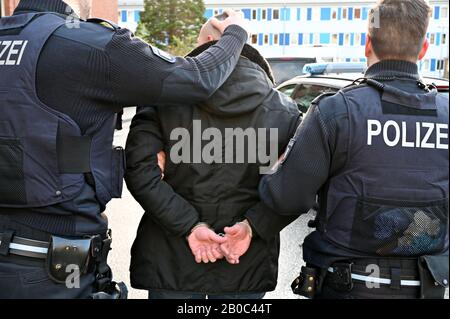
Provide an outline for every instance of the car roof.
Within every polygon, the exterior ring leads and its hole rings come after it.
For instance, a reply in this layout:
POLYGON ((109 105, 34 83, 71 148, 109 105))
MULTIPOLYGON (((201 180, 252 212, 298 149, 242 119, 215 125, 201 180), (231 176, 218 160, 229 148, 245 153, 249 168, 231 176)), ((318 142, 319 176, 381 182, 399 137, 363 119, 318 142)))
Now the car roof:
MULTIPOLYGON (((300 76, 296 77, 279 85, 279 89, 280 88, 291 85, 303 84, 318 85, 337 89, 341 89, 347 86, 352 84, 355 80, 360 79, 364 77, 364 73, 343 73, 341 74, 312 75, 308 75, 300 76)), ((427 84, 436 86, 438 89, 442 89, 449 90, 449 81, 445 79, 429 77, 423 77, 423 81, 427 84)))

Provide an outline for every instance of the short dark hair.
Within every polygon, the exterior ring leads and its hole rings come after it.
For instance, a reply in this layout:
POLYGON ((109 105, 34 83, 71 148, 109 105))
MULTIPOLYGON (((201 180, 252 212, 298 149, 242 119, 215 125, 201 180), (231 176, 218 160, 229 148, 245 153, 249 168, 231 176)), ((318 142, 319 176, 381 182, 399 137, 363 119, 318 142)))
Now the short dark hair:
POLYGON ((430 20, 431 14, 431 8, 425 0, 381 0, 370 12, 369 32, 372 42, 373 49, 378 58, 382 60, 389 59, 399 59, 404 60, 417 59, 420 53, 426 35, 430 20))

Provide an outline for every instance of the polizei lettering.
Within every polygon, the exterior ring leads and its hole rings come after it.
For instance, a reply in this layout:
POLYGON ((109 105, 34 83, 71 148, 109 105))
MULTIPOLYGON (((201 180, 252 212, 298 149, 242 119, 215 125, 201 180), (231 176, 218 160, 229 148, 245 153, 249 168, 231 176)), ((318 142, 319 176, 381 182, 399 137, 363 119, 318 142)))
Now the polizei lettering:
POLYGON ((374 144, 375 139, 382 139, 385 145, 389 147, 417 148, 430 149, 435 149, 448 150, 448 124, 438 123, 416 122, 413 129, 407 125, 407 122, 398 122, 391 120, 382 123, 377 120, 368 120, 367 144, 370 146, 374 144))
POLYGON ((18 40, 14 41, 0 41, 0 66, 16 66, 20 65, 21 61, 27 45, 29 41, 18 40))

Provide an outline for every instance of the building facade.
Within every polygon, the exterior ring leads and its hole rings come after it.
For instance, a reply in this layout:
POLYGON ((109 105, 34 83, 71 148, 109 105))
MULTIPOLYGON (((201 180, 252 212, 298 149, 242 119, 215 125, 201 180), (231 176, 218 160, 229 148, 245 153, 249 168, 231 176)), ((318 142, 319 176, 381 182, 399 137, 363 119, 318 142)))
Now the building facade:
MULTIPOLYGON (((285 0, 281 1, 273 0, 205 0, 206 9, 205 17, 209 18, 220 13, 226 8, 241 9, 250 23, 251 34, 250 43, 259 49, 265 57, 289 57, 293 56, 316 57, 321 61, 348 62, 354 62, 365 61, 364 48, 367 33, 369 9, 377 2, 373 0, 285 0)), ((449 26, 448 20, 449 0, 430 0, 433 11, 429 31, 427 35, 430 43, 430 49, 426 57, 420 64, 421 73, 433 76, 444 76, 445 71, 448 67, 449 48, 448 44, 449 26)), ((140 13, 143 9, 143 0, 119 0, 119 25, 135 31, 140 18, 140 13)))
MULTIPOLYGON (((118 8, 118 4, 117 0, 93 0, 92 15, 93 17, 97 17, 111 21, 117 24, 118 20, 118 14, 117 16, 118 8)), ((11 15, 15 8, 19 2, 19 0, 0 0, 0 16, 6 16, 11 15)))

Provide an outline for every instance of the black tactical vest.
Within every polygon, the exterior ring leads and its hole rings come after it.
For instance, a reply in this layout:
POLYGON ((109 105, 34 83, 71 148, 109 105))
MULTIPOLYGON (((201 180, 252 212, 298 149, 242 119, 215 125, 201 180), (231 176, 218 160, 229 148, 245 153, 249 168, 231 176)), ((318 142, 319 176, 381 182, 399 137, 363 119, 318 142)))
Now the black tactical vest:
POLYGON ((47 106, 40 101, 36 92, 36 72, 39 56, 46 42, 55 31, 69 22, 56 14, 42 14, 30 13, 0 19, 0 89, 0 207, 20 208, 43 207, 72 200, 80 193, 88 176, 90 182, 95 188, 99 203, 104 206, 113 198, 121 196, 124 169, 123 149, 113 149, 112 144, 117 115, 113 114, 95 131, 89 131, 83 136, 79 127, 71 118, 47 106))
POLYGON ((364 254, 384 256, 416 256, 439 253, 448 249, 448 202, 449 188, 448 133, 448 97, 436 92, 413 94, 401 91, 393 87, 375 83, 376 88, 369 85, 358 86, 341 92, 347 102, 349 121, 349 134, 348 161, 345 166, 329 180, 322 203, 319 231, 329 240, 338 246, 364 254))

